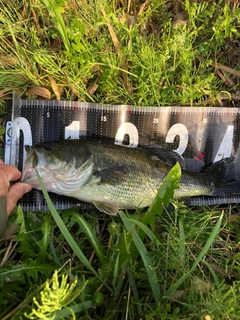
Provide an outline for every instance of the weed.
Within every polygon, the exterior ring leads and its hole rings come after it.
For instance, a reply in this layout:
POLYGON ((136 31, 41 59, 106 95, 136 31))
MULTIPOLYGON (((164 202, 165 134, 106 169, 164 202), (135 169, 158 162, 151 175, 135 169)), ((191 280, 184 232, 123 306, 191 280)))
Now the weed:
MULTIPOLYGON (((128 1, 129 8, 121 1, 112 2, 99 0, 95 1, 57 1, 53 0, 21 1, 16 0, 6 5, 0 1, 0 20, 2 25, 0 40, 3 44, 0 50, 0 91, 19 89, 24 95, 31 86, 42 86, 50 90, 59 99, 76 99, 103 103, 145 105, 193 104, 202 103, 208 98, 215 99, 219 96, 222 90, 229 91, 229 87, 217 77, 215 66, 218 62, 225 63, 227 56, 225 43, 239 41, 239 9, 221 1, 219 3, 197 2, 186 0, 183 4, 182 9, 186 17, 178 23, 165 1, 147 1, 142 6, 136 1, 128 1)), ((237 90, 236 84, 231 90, 237 90)))

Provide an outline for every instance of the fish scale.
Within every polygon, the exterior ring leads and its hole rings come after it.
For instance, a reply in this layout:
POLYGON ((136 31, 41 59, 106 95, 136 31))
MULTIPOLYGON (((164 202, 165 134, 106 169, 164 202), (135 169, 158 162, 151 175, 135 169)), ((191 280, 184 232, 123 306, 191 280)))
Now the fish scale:
MULTIPOLYGON (((5 162, 17 165, 21 170, 25 157, 24 144, 34 145, 42 141, 49 141, 86 136, 90 139, 113 140, 121 144, 127 134, 130 146, 143 145, 159 145, 169 150, 175 150, 183 156, 188 171, 199 172, 205 167, 214 161, 219 161, 224 150, 228 151, 228 156, 233 156, 235 168, 228 178, 240 179, 239 143, 240 135, 240 110, 236 108, 183 107, 179 106, 161 107, 143 107, 120 105, 107 105, 67 101, 58 101, 22 100, 14 97, 12 104, 8 107, 8 118, 6 129, 5 162)), ((24 210, 46 210, 47 206, 41 192, 35 190, 23 197, 20 203, 24 210)), ((205 197, 199 196, 191 199, 191 204, 207 204, 207 205, 231 202, 235 203, 240 202, 240 197, 234 194, 227 197, 205 197)), ((57 209, 63 209, 74 206, 83 205, 81 201, 56 195, 51 195, 52 200, 57 209)))

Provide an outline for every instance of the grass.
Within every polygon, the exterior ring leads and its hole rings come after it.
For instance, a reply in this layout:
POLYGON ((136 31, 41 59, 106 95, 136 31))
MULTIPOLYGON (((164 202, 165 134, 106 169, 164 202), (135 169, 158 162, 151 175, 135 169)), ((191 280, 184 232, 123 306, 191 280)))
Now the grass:
MULTIPOLYGON (((168 204, 180 178, 179 168, 175 167, 161 187, 153 203, 147 211, 121 212, 115 217, 105 216, 96 211, 90 213, 74 208, 58 213, 49 201, 49 212, 22 212, 20 206, 10 217, 8 233, 0 243, 0 319, 161 319, 239 319, 240 308, 239 275, 240 271, 239 240, 239 215, 237 206, 188 208, 182 203, 173 201, 171 209, 168 204)), ((237 1, 172 1, 104 0, 58 1, 50 0, 36 1, 14 0, 8 3, 0 0, 0 97, 7 98, 14 88, 22 97, 37 98, 46 98, 140 105, 170 105, 177 104, 192 105, 225 104, 239 106, 239 62, 238 55, 240 11, 237 1)), ((2 118, 0 132, 1 140, 4 132, 4 119, 2 118)), ((4 115, 4 99, 0 107, 0 117, 4 115)))
POLYGON ((224 65, 231 59, 230 67, 239 68, 233 54, 232 46, 239 44, 239 11, 236 1, 200 2, 166 3, 165 1, 154 0, 144 2, 136 1, 73 1, 39 0, 35 1, 15 0, 8 4, 0 0, 0 20, 2 26, 0 36, 1 45, 0 52, 0 94, 5 95, 15 88, 24 96, 46 95, 43 90, 37 90, 36 86, 44 87, 52 98, 73 99, 103 103, 117 103, 143 105, 198 104, 214 102, 225 90, 230 95, 237 91, 235 79, 230 72, 221 70, 220 63, 224 65))

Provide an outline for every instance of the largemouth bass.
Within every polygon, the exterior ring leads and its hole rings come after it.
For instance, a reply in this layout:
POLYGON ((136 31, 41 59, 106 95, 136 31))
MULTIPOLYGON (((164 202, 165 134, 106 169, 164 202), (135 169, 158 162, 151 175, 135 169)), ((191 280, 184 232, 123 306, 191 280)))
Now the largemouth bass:
MULTIPOLYGON (((149 206, 154 198, 162 182, 174 164, 178 161, 183 166, 181 157, 175 152, 156 147, 146 147, 132 148, 115 145, 109 142, 80 139, 49 143, 42 143, 33 147, 26 146, 26 157, 22 177, 22 181, 31 185, 35 188, 40 189, 35 169, 37 169, 45 186, 48 191, 74 198, 94 204, 101 211, 113 215, 117 213, 119 209, 130 209, 141 208, 149 206)), ((205 195, 214 195, 219 194, 218 184, 221 179, 224 183, 226 173, 228 169, 228 163, 232 161, 231 159, 225 159, 215 164, 202 173, 191 173, 183 169, 181 177, 180 188, 175 191, 175 198, 187 197, 205 195)))

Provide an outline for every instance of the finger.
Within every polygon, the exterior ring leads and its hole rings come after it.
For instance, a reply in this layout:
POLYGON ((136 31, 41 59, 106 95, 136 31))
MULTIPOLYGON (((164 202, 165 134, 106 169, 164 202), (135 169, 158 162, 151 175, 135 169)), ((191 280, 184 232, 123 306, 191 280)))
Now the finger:
POLYGON ((32 186, 31 185, 19 182, 15 183, 9 188, 9 191, 7 195, 6 194, 7 210, 8 215, 12 212, 15 207, 17 202, 25 193, 29 192, 32 188, 32 186))
MULTIPOLYGON (((21 176, 21 172, 13 165, 0 164, 0 178, 4 179, 2 180, 13 181, 18 180, 21 176)), ((2 181, 1 179, 0 182, 2 181)))

